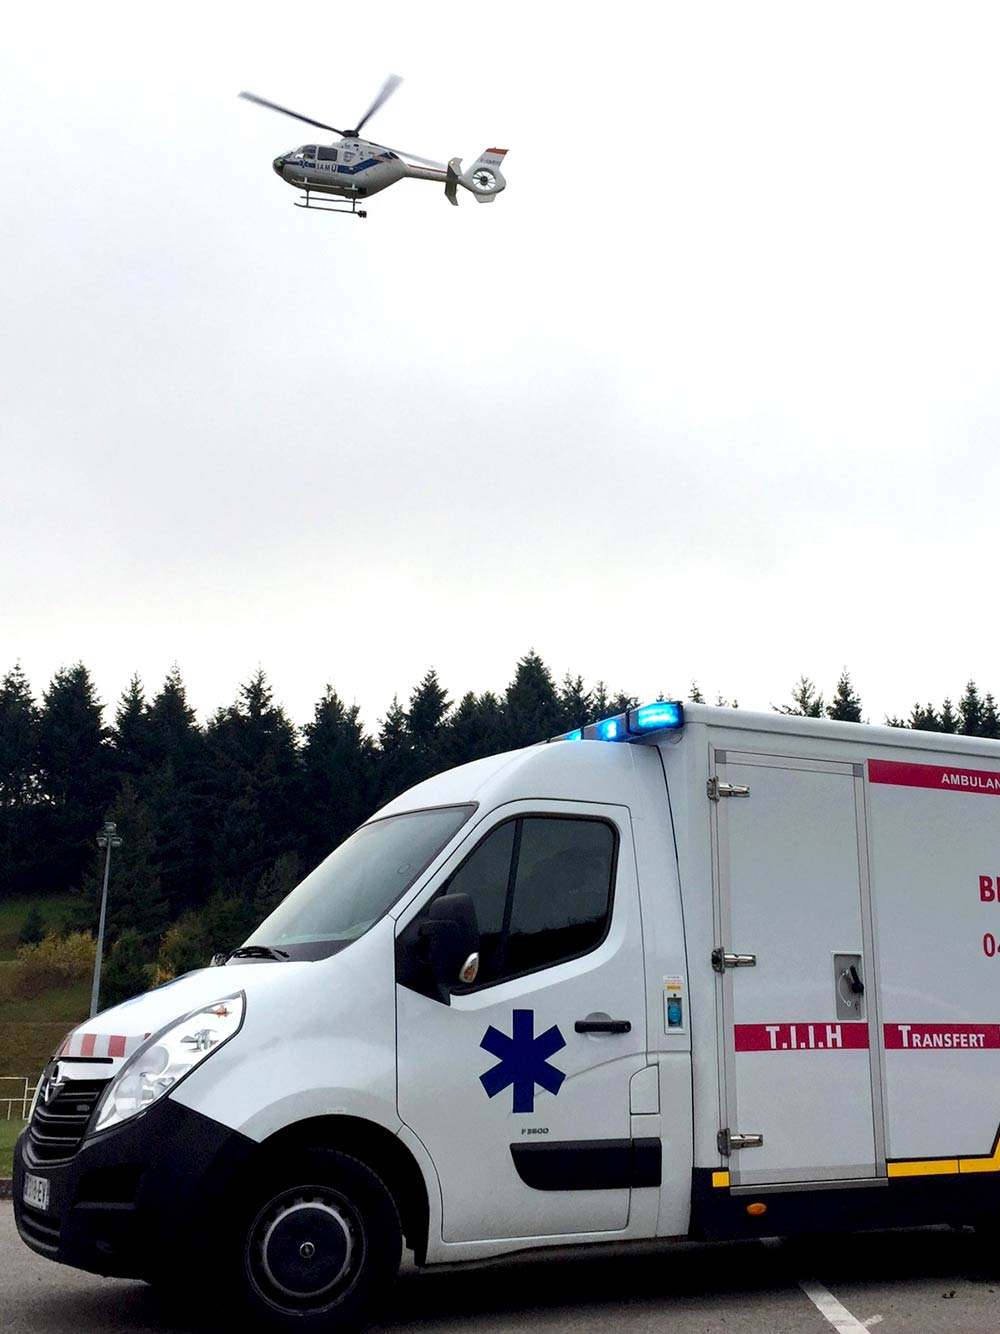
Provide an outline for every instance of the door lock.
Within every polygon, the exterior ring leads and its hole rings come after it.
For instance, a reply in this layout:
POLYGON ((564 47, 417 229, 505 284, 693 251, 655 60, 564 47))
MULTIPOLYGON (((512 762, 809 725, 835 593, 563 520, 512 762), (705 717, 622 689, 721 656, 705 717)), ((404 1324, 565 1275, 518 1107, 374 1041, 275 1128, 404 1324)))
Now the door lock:
POLYGON ((713 950, 711 956, 711 962, 714 969, 721 973, 728 968, 752 967, 756 966, 757 958, 755 954, 740 954, 725 951, 721 946, 713 950))

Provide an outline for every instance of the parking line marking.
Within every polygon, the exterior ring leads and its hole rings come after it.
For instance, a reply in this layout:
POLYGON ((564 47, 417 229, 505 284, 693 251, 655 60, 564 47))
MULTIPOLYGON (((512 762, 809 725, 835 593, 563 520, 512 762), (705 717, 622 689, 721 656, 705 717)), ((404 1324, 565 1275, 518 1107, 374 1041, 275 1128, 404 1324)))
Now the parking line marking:
POLYGON ((798 1279, 798 1284, 807 1297, 811 1300, 817 1309, 839 1334, 868 1334, 868 1327, 855 1318, 822 1284, 810 1279, 798 1279))
MULTIPOLYGON (((799 1287, 838 1334, 869 1334, 870 1325, 881 1322, 881 1316, 872 1316, 863 1324, 818 1281, 800 1278, 796 1280, 799 1287)), ((780 1238, 762 1238, 762 1244, 769 1249, 782 1250, 782 1242, 780 1238)))

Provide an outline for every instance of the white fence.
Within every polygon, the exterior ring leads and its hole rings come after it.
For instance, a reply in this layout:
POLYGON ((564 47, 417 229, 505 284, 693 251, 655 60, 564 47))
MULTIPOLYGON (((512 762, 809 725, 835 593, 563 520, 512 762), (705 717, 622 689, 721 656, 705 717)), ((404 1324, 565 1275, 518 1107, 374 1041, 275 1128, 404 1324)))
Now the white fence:
POLYGON ((0 1120, 27 1119, 35 1089, 35 1083, 28 1077, 0 1076, 0 1120))

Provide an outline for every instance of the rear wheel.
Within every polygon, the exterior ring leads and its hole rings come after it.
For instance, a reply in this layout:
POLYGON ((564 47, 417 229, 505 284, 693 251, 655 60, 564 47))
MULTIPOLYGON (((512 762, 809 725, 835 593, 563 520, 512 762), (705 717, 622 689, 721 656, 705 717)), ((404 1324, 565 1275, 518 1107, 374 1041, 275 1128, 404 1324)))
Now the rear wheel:
POLYGON ((238 1279, 254 1319, 275 1331, 347 1331, 370 1317, 377 1301, 383 1300, 397 1275, 401 1253, 401 1226, 393 1198, 379 1177, 363 1163, 341 1152, 319 1149, 302 1152, 268 1177, 266 1186, 257 1189, 245 1216, 238 1279))

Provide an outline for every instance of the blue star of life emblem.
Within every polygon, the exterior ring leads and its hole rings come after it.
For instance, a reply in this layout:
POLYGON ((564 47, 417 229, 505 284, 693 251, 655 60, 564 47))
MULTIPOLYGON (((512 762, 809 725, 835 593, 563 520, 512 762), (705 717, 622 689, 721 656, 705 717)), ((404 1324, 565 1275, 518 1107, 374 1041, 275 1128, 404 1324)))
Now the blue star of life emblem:
POLYGON ((481 1048, 498 1058, 498 1063, 479 1078, 490 1100, 507 1087, 513 1085, 513 1113, 532 1113, 534 1109, 535 1086, 557 1095, 566 1075, 550 1064, 548 1058, 567 1045, 557 1026, 553 1025, 537 1037, 533 1037, 534 1015, 533 1010, 513 1010, 512 1036, 508 1037, 490 1024, 480 1044, 481 1048))

